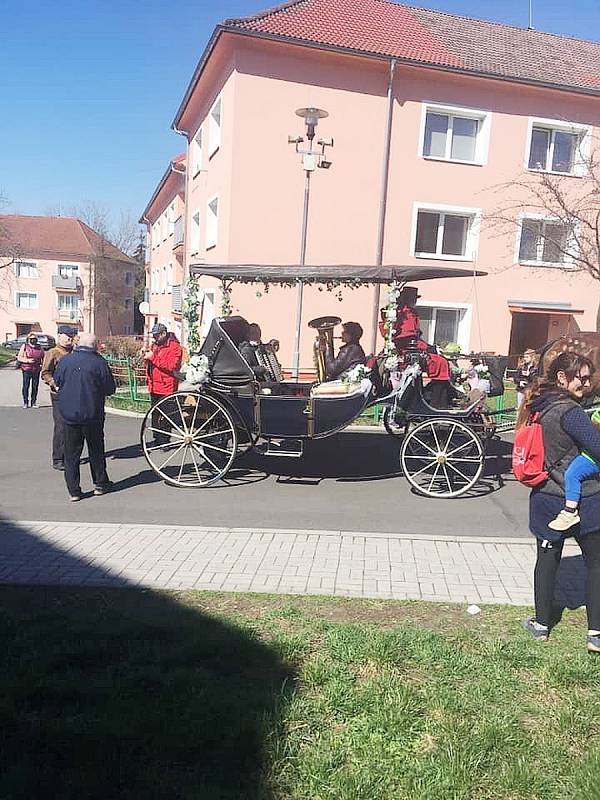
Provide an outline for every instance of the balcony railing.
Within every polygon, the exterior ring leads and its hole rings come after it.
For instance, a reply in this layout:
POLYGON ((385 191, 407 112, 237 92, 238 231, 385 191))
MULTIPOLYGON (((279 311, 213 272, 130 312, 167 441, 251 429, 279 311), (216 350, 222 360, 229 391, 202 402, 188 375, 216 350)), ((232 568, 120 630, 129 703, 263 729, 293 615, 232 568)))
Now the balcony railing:
POLYGON ((175 220, 174 225, 173 245, 173 249, 183 245, 184 236, 183 223, 183 217, 181 216, 175 220))
POLYGON ((55 307, 55 319, 61 321, 70 321, 75 322, 83 320, 83 314, 79 308, 75 308, 55 307))
POLYGON ((64 291, 78 291, 81 287, 81 279, 77 276, 65 277, 58 275, 52 275, 52 287, 57 290, 64 291))
POLYGON ((171 308, 172 312, 181 314, 183 307, 183 302, 182 285, 181 284, 172 286, 171 301, 171 308))

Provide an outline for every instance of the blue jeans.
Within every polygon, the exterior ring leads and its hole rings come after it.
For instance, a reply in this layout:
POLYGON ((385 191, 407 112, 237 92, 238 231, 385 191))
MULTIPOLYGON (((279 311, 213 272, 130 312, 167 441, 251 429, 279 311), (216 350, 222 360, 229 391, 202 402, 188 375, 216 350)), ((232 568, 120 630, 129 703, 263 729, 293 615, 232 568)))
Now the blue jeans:
POLYGON ((600 465, 582 455, 578 455, 570 464, 565 472, 565 500, 569 500, 579 502, 581 498, 582 489, 581 485, 583 481, 600 473, 600 465))
POLYGON ((37 372, 22 370, 22 396, 24 405, 34 405, 37 400, 38 389, 40 377, 40 373, 37 372), (30 389, 31 391, 31 398, 29 399, 30 389))

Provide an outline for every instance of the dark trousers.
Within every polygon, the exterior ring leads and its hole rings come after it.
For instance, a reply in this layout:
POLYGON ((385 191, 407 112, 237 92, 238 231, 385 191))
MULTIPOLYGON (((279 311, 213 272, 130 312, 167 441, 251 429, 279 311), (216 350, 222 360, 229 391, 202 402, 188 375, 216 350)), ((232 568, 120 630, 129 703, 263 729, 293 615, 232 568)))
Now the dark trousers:
POLYGON ((104 421, 100 420, 92 423, 81 425, 64 424, 64 455, 65 479, 69 493, 74 496, 80 492, 80 460, 84 443, 87 443, 90 468, 93 483, 97 487, 108 486, 109 480, 106 469, 104 438, 104 421))
POLYGON ((150 394, 151 404, 153 410, 151 417, 152 427, 154 430, 154 441, 158 444, 167 444, 170 440, 170 433, 173 427, 163 414, 171 416, 173 412, 172 403, 164 403, 160 411, 154 408, 158 402, 164 399, 166 395, 150 394))
POLYGON ((34 405, 37 400, 38 390, 40 377, 40 373, 37 372, 22 370, 22 396, 24 405, 34 405), (29 394, 31 398, 29 401, 29 394))
MULTIPOLYGON (((550 543, 537 540, 537 558, 534 573, 534 591, 536 614, 536 619, 539 623, 551 627, 554 620, 553 612, 556 578, 561 559, 564 542, 544 547, 550 543)), ((600 533, 593 533, 583 536, 574 536, 581 549, 586 569, 586 609, 589 629, 600 630, 600 533)))
POLYGON ((54 427, 53 429, 52 450, 52 463, 56 466, 62 466, 64 462, 64 432, 65 424, 56 399, 51 394, 52 404, 52 411, 54 427))
POLYGON ((430 401, 430 405, 435 408, 449 408, 449 390, 450 386, 448 381, 432 380, 430 383, 431 388, 430 401))

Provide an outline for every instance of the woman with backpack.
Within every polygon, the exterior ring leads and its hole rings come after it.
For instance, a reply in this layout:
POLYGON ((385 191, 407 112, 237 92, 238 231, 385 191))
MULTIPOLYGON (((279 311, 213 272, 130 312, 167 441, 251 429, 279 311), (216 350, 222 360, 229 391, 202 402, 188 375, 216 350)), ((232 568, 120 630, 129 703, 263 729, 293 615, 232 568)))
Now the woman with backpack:
POLYGON ((579 511, 581 521, 567 533, 553 530, 548 527, 563 507, 566 469, 581 450, 586 450, 595 460, 600 460, 600 433, 580 405, 590 385, 595 368, 589 359, 572 352, 563 352, 553 360, 545 375, 536 379, 526 393, 517 424, 517 436, 520 427, 527 424, 533 415, 542 428, 544 451, 544 471, 540 481, 530 480, 528 485, 534 485, 529 498, 530 531, 537 537, 537 557, 534 574, 535 617, 523 621, 523 628, 537 640, 546 641, 555 620, 553 606, 556 578, 567 534, 572 534, 582 550, 586 571, 586 605, 588 624, 587 648, 591 652, 600 652, 600 480, 585 481, 579 511))
POLYGON ((44 351, 38 343, 37 335, 34 332, 29 333, 25 342, 21 347, 17 356, 17 364, 22 372, 22 388, 23 408, 37 408, 37 397, 41 370, 44 357, 44 351))

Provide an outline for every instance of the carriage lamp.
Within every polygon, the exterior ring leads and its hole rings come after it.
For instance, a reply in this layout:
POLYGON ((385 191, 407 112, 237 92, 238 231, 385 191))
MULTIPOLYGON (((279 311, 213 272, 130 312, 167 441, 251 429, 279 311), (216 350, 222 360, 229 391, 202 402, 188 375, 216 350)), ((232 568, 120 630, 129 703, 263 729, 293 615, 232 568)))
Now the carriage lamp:
MULTIPOLYGON (((333 138, 327 139, 321 138, 316 141, 317 149, 313 149, 316 128, 320 120, 330 116, 327 111, 313 107, 299 108, 294 114, 303 119, 306 126, 306 136, 307 144, 304 148, 300 147, 304 142, 304 136, 288 136, 288 143, 295 145, 295 152, 302 156, 302 165, 305 173, 304 201, 300 253, 300 266, 305 264, 309 204, 310 194, 310 177, 316 168, 327 169, 331 167, 332 162, 326 158, 326 147, 333 147, 333 138)), ((296 326, 294 344, 292 376, 297 379, 299 374, 301 321, 302 319, 303 285, 300 280, 297 287, 296 326)))

